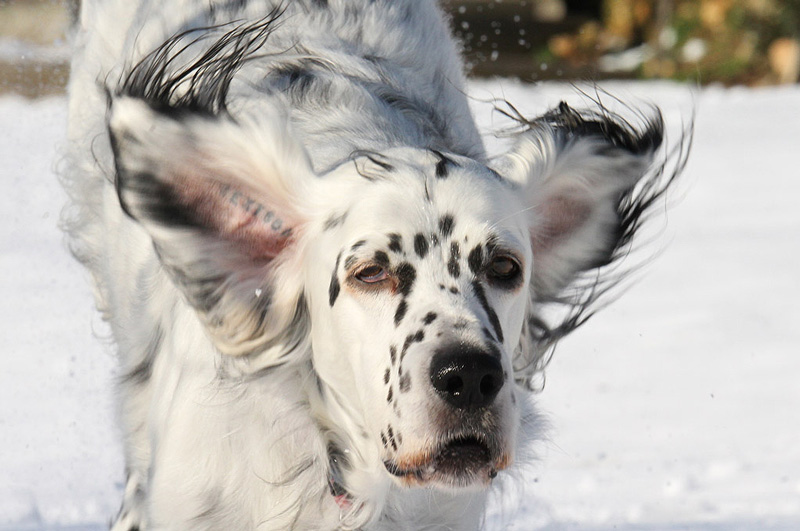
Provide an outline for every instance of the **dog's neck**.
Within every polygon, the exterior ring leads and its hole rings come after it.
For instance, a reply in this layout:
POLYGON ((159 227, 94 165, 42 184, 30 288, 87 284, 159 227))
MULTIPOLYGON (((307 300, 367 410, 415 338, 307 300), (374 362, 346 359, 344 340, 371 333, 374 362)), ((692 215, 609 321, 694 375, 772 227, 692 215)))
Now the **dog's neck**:
POLYGON ((327 444, 327 482, 330 496, 339 508, 342 521, 354 527, 381 530, 416 529, 434 527, 458 529, 477 529, 480 523, 487 493, 483 491, 459 492, 446 492, 431 488, 409 488, 397 486, 386 471, 377 448, 371 449, 369 443, 358 444, 348 439, 346 433, 366 433, 366 429, 354 417, 358 416, 352 409, 342 405, 336 392, 318 378, 306 379, 305 391, 308 395, 310 412, 327 444), (339 427, 346 425, 351 427, 345 431, 339 427), (420 512, 420 506, 428 509, 420 512))

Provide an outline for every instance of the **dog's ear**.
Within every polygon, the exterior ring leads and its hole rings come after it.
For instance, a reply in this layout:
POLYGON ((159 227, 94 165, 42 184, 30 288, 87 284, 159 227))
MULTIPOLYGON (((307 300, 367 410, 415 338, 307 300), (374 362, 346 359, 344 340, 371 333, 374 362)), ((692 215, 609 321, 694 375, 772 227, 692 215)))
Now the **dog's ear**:
POLYGON ((546 354, 558 339, 571 332, 591 315, 593 304, 618 277, 606 278, 596 275, 584 276, 619 259, 636 231, 642 216, 665 191, 673 179, 662 180, 663 166, 651 169, 655 152, 659 149, 663 136, 663 122, 658 110, 638 128, 607 111, 579 113, 563 104, 533 122, 526 122, 527 130, 519 134, 511 151, 496 162, 494 169, 517 185, 525 202, 533 254, 533 266, 530 299, 519 347, 514 358, 515 377, 518 382, 533 388, 535 374, 544 368, 548 358, 546 354), (552 304, 567 306, 567 316, 550 315, 546 308, 552 304))
POLYGON ((628 235, 623 200, 646 173, 662 140, 663 126, 660 114, 646 123, 643 131, 638 132, 627 122, 612 119, 608 114, 580 114, 562 103, 559 107, 531 123, 528 130, 519 134, 510 152, 497 161, 496 168, 502 175, 518 184, 523 191, 529 214, 528 218, 534 259, 532 285, 534 301, 544 302, 558 300, 560 293, 582 272, 608 264, 628 235))
POLYGON ((287 265, 305 221, 297 209, 304 190, 315 179, 303 148, 292 140, 280 118, 270 123, 237 123, 225 116, 211 117, 184 111, 159 112, 137 98, 121 98, 113 102, 108 123, 115 158, 117 191, 122 208, 148 232, 165 269, 203 320, 220 352, 234 356, 260 352, 296 339, 284 337, 286 333, 301 334, 305 314, 300 287, 280 276, 282 270, 292 270, 287 265))

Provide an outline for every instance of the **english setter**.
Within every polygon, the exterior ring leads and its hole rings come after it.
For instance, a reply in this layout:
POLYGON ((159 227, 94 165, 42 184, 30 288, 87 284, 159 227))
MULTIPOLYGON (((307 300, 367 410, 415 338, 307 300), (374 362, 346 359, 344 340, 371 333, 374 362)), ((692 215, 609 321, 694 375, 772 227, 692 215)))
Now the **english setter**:
POLYGON ((497 474, 509 468, 539 428, 526 393, 555 341, 582 323, 608 278, 600 276, 624 254, 643 214, 674 180, 659 162, 664 125, 657 110, 631 123, 599 107, 580 112, 564 104, 531 121, 517 116, 518 131, 508 154, 489 160, 469 109, 457 48, 436 2, 426 0, 84 0, 80 15, 70 88, 69 167, 64 179, 72 200, 66 219, 72 251, 92 273, 97 303, 112 332, 121 365, 118 386, 128 480, 113 531, 165 529, 472 529, 480 526, 487 490, 497 474), (555 322, 548 310, 555 304, 572 308, 555 322))

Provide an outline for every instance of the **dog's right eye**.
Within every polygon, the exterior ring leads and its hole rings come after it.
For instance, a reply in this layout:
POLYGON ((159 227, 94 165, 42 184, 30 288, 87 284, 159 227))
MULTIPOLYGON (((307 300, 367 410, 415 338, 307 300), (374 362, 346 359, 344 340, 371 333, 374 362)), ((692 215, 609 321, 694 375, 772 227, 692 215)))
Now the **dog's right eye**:
POLYGON ((368 265, 360 270, 355 274, 355 278, 364 283, 371 284, 381 282, 388 279, 388 274, 383 267, 376 265, 368 265))

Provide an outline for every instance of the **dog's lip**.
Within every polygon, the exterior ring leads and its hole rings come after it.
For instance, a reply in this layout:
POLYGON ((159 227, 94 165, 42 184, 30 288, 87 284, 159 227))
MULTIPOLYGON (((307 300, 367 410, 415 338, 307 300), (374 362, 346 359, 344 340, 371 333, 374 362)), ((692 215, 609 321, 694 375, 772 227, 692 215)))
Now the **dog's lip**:
POLYGON ((454 437, 443 442, 432 452, 424 454, 416 459, 408 460, 415 463, 410 466, 402 466, 391 460, 384 461, 384 465, 389 473, 411 484, 427 484, 433 482, 439 482, 453 486, 465 486, 476 482, 487 483, 497 475, 497 471, 507 467, 508 459, 492 450, 493 446, 481 437, 472 435, 454 437))

